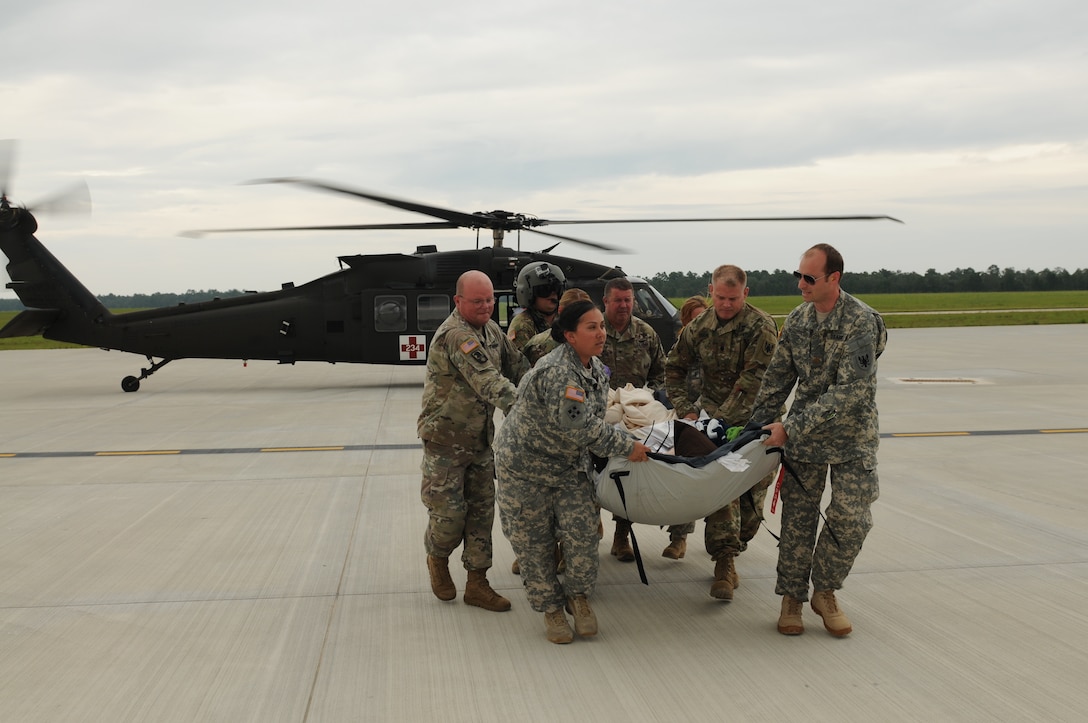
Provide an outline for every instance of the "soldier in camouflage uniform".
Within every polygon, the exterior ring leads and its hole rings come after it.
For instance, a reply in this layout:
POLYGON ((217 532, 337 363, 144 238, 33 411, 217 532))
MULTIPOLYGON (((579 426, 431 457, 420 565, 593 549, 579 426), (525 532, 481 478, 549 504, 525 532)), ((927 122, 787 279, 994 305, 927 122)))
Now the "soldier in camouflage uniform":
MULTIPOLYGON (((688 298, 681 307, 680 312, 681 330, 708 308, 706 297, 697 295, 688 298)), ((687 391, 688 399, 698 399, 702 389, 701 373, 698 367, 693 367, 688 370, 687 391)), ((669 362, 666 357, 666 367, 669 362)), ((666 390, 668 385, 666 380, 666 390)))
MULTIPOLYGON (((656 391, 664 389, 665 354, 658 335, 649 324, 633 315, 635 306, 633 285, 626 277, 610 279, 605 285, 603 299, 607 338, 601 360, 607 367, 609 375, 609 386, 613 389, 623 388, 629 383, 637 388, 648 387, 656 391)), ((634 553, 629 540, 631 525, 629 521, 614 515, 616 525, 611 555, 623 562, 635 561, 634 553)))
POLYGON ((838 605, 834 591, 841 588, 872 525, 871 506, 879 494, 876 460, 879 438, 876 401, 877 359, 886 346, 887 332, 880 314, 840 288, 844 262, 838 251, 826 244, 819 244, 806 251, 795 274, 804 302, 789 314, 753 410, 752 421, 763 422, 772 417, 796 385, 795 399, 785 420, 765 426, 771 433, 763 444, 781 447, 800 479, 786 478, 782 485, 782 513, 776 593, 783 596, 777 631, 788 636, 803 633, 802 603, 808 599, 810 578, 813 591, 811 606, 833 636, 850 634, 853 626, 838 605), (826 510, 826 522, 817 539, 820 502, 830 466, 831 500, 826 510))
MULTIPOLYGON (((531 366, 535 366, 538 361, 562 343, 556 340, 550 329, 536 335, 526 343, 522 351, 531 366)), ((565 291, 559 301, 558 312, 576 301, 584 300, 588 301, 592 299, 583 289, 571 288, 565 291)), ((516 557, 511 566, 511 573, 520 575, 520 565, 516 557)), ((563 567, 562 551, 557 549, 556 555, 560 561, 560 571, 563 567)), ((599 536, 603 536, 603 528, 599 526, 598 532, 599 536)))
MULTIPOLYGON (((552 335, 550 329, 536 335, 529 340, 522 349, 531 366, 535 366, 536 362, 559 345, 552 335)), ((590 300, 590 296, 583 289, 571 288, 565 291, 559 301, 559 311, 578 300, 590 300)))
MULTIPOLYGON (((772 318, 746 301, 749 293, 745 271, 733 265, 722 265, 713 272, 709 292, 714 313, 702 313, 684 328, 677 342, 670 351, 666 363, 666 389, 678 417, 694 421, 703 410, 712 418, 720 418, 729 426, 744 425, 748 420, 765 371, 776 346, 777 328, 772 318), (697 398, 691 398, 688 391, 689 375, 694 368, 700 370, 701 392, 697 398)), ((774 477, 773 472, 742 496, 706 518, 704 539, 707 551, 715 562, 714 581, 709 592, 714 598, 730 601, 740 580, 735 569, 735 559, 759 530, 767 487, 774 477)), ((661 555, 674 559, 682 559, 686 550, 686 535, 694 530, 694 523, 669 526, 670 542, 661 555)))
POLYGON ((517 300, 523 311, 510 322, 507 333, 516 348, 523 352, 526 345, 534 336, 548 331, 558 311, 559 299, 565 288, 565 277, 559 267, 547 262, 533 262, 528 264, 520 271, 515 284, 515 293, 517 300))
POLYGON ((430 344, 421 413, 416 426, 424 445, 421 497, 430 514, 424 541, 432 590, 440 600, 453 600, 457 592, 448 570, 448 557, 463 542, 462 562, 468 573, 464 603, 495 611, 509 610, 510 602, 493 591, 485 576, 492 563, 492 534, 495 502, 494 463, 491 445, 494 435, 494 409, 508 410, 513 404, 517 383, 528 369, 528 363, 491 318, 495 301, 491 278, 479 271, 468 271, 459 278, 454 299, 456 308, 437 330, 430 344))
POLYGON ((502 528, 520 562, 523 583, 532 609, 545 614, 546 635, 552 643, 568 643, 574 638, 562 609, 573 612, 576 631, 584 638, 597 633, 597 622, 587 600, 594 590, 599 565, 597 527, 598 520, 590 452, 605 457, 623 455, 637 462, 646 459, 647 448, 622 431, 604 422, 608 386, 603 364, 596 358, 604 344, 603 316, 591 301, 577 301, 564 309, 552 333, 563 342, 532 369, 518 387, 516 402, 503 422, 496 439, 495 456, 499 482, 498 497, 502 528), (560 583, 554 551, 560 542, 567 558, 565 576, 560 583))

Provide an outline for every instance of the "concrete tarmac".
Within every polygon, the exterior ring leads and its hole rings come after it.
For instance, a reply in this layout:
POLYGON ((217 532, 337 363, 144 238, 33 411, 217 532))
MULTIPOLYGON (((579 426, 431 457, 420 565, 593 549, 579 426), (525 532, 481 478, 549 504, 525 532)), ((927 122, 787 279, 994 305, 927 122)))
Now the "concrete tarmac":
MULTIPOLYGON (((592 601, 602 628, 597 638, 552 646, 510 568, 513 555, 496 522, 493 585, 513 601, 513 611, 499 614, 434 598, 429 589, 422 540, 426 514, 419 497, 420 448, 414 432, 424 372, 420 367, 176 361, 126 395, 119 380, 146 365, 141 357, 93 349, 0 352, 0 721, 287 721, 622 721, 697 720, 780 721, 1081 721, 1088 709, 1088 484, 1088 325, 893 330, 880 366, 881 496, 874 507, 875 526, 839 598, 855 629, 847 639, 831 638, 807 606, 802 637, 776 633, 775 540, 764 529, 737 562, 742 584, 728 605, 708 596, 713 564, 701 546, 701 522, 681 562, 660 557, 668 535, 655 527, 635 526, 651 585, 608 554, 612 523, 606 520, 599 583, 592 601)), ((465 575, 454 560, 454 579, 461 588, 465 575)), ((778 515, 768 513, 768 528, 777 532, 778 515)))

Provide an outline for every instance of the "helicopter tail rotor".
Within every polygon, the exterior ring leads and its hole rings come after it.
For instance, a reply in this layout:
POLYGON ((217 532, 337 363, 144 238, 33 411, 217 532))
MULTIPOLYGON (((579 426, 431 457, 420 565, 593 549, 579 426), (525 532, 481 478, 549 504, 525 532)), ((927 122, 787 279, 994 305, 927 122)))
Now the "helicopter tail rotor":
MULTIPOLYGON (((35 214, 62 214, 89 215, 91 211, 91 198, 87 183, 82 178, 58 192, 25 208, 35 214)), ((5 211, 12 205, 9 196, 11 179, 14 165, 16 141, 12 139, 2 139, 0 143, 0 205, 5 211)))
POLYGON ((8 206, 8 193, 14 158, 14 149, 15 141, 11 139, 4 139, 0 141, 0 204, 5 210, 8 206))

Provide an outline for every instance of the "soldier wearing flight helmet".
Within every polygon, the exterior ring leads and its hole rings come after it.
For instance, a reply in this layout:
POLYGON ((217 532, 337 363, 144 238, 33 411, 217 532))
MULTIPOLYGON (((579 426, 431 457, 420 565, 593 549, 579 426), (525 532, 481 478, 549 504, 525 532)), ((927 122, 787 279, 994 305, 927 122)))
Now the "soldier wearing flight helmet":
POLYGON ((537 261, 526 265, 519 273, 516 281, 515 292, 516 298, 523 311, 511 321, 508 330, 508 337, 519 351, 523 351, 526 344, 536 335, 550 329, 556 315, 560 297, 566 286, 565 276, 558 266, 544 261, 537 261))

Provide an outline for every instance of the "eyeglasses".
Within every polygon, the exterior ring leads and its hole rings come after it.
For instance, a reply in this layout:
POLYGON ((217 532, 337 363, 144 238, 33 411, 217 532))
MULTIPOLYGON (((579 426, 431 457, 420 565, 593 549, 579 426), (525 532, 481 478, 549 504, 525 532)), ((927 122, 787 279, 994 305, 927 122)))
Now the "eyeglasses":
POLYGON ((492 297, 481 299, 467 299, 460 295, 461 302, 474 307, 484 307, 492 305, 495 303, 494 297, 492 297))
POLYGON ((794 271, 793 276, 799 280, 803 280, 806 284, 813 285, 819 280, 828 277, 832 271, 818 277, 814 277, 808 274, 804 274, 798 271, 794 271))

